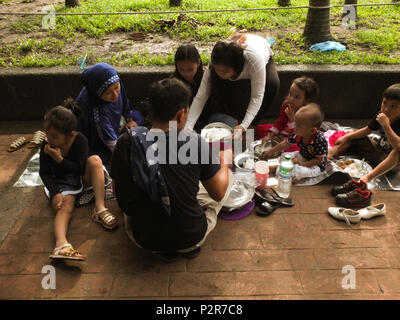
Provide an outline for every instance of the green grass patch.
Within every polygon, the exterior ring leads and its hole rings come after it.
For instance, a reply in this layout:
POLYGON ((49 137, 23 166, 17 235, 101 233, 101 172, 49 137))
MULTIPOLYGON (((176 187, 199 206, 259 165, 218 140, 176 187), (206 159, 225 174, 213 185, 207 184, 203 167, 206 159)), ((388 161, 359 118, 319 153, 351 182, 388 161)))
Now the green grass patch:
POLYGON ((43 54, 33 53, 33 54, 20 58, 10 57, 12 58, 0 58, 0 64, 4 67, 45 67, 64 66, 68 66, 77 64, 76 61, 77 57, 67 56, 69 57, 60 57, 56 58, 47 56, 43 54))
MULTIPOLYGON (((330 12, 330 22, 335 31, 333 41, 342 41, 351 49, 344 52, 310 53, 302 35, 307 15, 307 9, 211 13, 189 13, 179 20, 179 13, 159 15, 56 16, 56 29, 44 31, 41 25, 41 17, 25 17, 19 22, 11 25, 11 31, 27 34, 27 38, 12 44, 0 46, 0 66, 40 66, 77 64, 74 56, 64 57, 64 50, 67 45, 78 41, 87 42, 101 41, 102 37, 121 32, 163 33, 180 42, 195 41, 199 43, 212 43, 226 38, 235 31, 246 28, 250 32, 262 32, 266 37, 273 35, 276 42, 274 47, 275 61, 279 64, 297 63, 302 64, 396 64, 400 63, 400 6, 358 7, 357 30, 340 30, 342 23, 342 8, 333 8, 330 12), (38 41, 35 36, 39 31, 48 37, 38 41)), ((56 12, 123 12, 201 10, 277 7, 277 0, 183 0, 182 7, 169 7, 169 0, 81 0, 81 6, 74 8, 65 8, 63 3, 56 6, 56 12)), ((173 52, 166 54, 154 54, 145 51, 133 54, 110 52, 107 56, 93 52, 89 47, 85 50, 90 53, 90 63, 105 61, 115 65, 158 65, 173 64, 173 52)), ((303 6, 309 4, 309 0, 291 0, 291 6, 303 6)), ((358 4, 367 3, 379 3, 383 0, 358 0, 358 4)), ((204 63, 209 62, 209 53, 202 53, 204 63)), ((331 4, 342 4, 344 0, 331 0, 331 4)), ((15 0, 23 2, 31 2, 35 0, 15 0)), ((1 4, 9 0, 0 0, 1 4)))

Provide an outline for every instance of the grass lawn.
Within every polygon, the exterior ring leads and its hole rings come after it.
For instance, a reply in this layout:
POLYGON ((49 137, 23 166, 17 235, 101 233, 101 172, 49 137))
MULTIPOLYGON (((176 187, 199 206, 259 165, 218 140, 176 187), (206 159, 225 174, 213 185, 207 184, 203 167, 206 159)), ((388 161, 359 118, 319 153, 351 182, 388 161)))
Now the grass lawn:
MULTIPOLYGON (((302 35, 306 19, 307 9, 267 11, 186 14, 182 19, 177 19, 179 14, 111 16, 57 16, 55 30, 44 30, 41 25, 42 17, 16 17, 4 16, 0 21, 0 65, 5 67, 14 66, 30 67, 35 66, 76 65, 77 57, 86 55, 89 64, 104 61, 118 66, 135 65, 158 65, 173 64, 173 54, 181 42, 193 42, 199 47, 204 63, 208 62, 212 45, 220 39, 224 39, 234 32, 243 29, 275 39, 274 51, 276 64, 400 64, 400 2, 398 6, 358 7, 358 20, 355 31, 343 29, 341 20, 342 8, 331 9, 330 22, 333 39, 347 46, 346 52, 310 53, 302 35), (134 34, 144 35, 144 40, 135 40, 134 34), (173 25, 167 23, 175 21, 173 25)), ((64 8, 64 1, 54 1, 56 12, 110 12, 192 10, 277 7, 277 0, 183 0, 183 6, 179 8, 169 8, 169 0, 81 0, 81 7, 69 9, 64 8)), ((34 0, 0 0, 0 11, 40 11, 46 1, 34 0)), ((358 3, 387 3, 392 0, 358 0, 358 3)), ((308 5, 308 0, 291 0, 291 6, 308 5)), ((331 0, 331 4, 341 4, 343 0, 331 0)))

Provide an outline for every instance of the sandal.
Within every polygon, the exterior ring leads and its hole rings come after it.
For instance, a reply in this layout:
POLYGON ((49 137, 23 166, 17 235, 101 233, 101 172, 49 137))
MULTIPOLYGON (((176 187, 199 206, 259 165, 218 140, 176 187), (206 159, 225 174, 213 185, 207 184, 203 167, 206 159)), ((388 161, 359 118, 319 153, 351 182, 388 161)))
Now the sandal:
POLYGON ((21 136, 12 142, 7 150, 9 152, 13 152, 19 149, 28 142, 30 142, 32 138, 33 137, 28 137, 28 138, 21 136))
POLYGON ((65 244, 55 248, 52 255, 49 256, 50 258, 55 259, 61 259, 70 260, 83 261, 87 258, 78 251, 73 248, 71 244, 67 243, 68 244, 65 244), (69 248, 62 252, 61 251, 66 248, 69 248))
POLYGON ((104 228, 112 230, 113 229, 117 227, 119 223, 115 215, 114 215, 106 208, 103 209, 97 212, 96 213, 95 208, 91 217, 93 221, 97 222, 102 224, 104 228), (103 215, 101 214, 104 213, 103 215))
POLYGON ((256 209, 256 215, 263 217, 269 216, 269 215, 273 213, 273 211, 282 206, 279 203, 275 204, 271 204, 267 201, 266 201, 257 206, 256 209))
POLYGON ((27 146, 29 148, 35 148, 41 145, 45 138, 46 138, 46 134, 44 132, 40 131, 35 131, 32 139, 27 146))
POLYGON ((256 199, 258 203, 262 202, 267 201, 272 204, 279 204, 282 206, 290 207, 294 206, 294 202, 293 199, 289 198, 283 198, 278 195, 275 191, 276 190, 270 189, 275 193, 273 194, 270 193, 265 189, 260 190, 256 189, 255 192, 256 199))

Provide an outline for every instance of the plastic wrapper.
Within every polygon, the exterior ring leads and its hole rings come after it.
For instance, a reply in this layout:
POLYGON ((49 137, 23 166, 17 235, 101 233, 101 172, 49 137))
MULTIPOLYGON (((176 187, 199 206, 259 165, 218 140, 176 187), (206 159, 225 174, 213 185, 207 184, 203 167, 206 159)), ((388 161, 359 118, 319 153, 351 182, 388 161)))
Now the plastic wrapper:
POLYGON ((29 161, 27 167, 24 171, 21 176, 14 185, 14 187, 28 187, 43 186, 43 183, 39 175, 39 152, 35 153, 29 161))

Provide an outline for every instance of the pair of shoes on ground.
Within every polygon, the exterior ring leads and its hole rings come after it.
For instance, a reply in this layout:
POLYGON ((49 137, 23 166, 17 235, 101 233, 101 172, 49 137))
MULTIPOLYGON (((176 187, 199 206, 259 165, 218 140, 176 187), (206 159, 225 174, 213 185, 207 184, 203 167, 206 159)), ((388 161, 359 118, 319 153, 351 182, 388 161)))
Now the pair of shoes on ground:
POLYGON ((171 262, 176 261, 182 257, 188 259, 192 259, 196 258, 199 255, 201 251, 201 247, 199 247, 189 252, 182 253, 180 252, 157 252, 156 254, 162 261, 167 262, 171 262))
POLYGON ((386 214, 386 206, 383 202, 379 204, 370 206, 358 210, 354 210, 346 208, 331 207, 327 209, 331 216, 339 220, 344 220, 349 225, 352 223, 357 223, 361 221, 361 219, 370 219, 378 216, 382 216, 386 214))
POLYGON ((274 189, 270 189, 274 192, 272 193, 268 192, 266 188, 261 190, 256 189, 255 193, 256 205, 256 214, 259 216, 264 217, 268 216, 274 212, 277 208, 282 207, 290 207, 294 206, 294 201, 290 198, 282 198, 276 193, 274 189))
POLYGON ((34 132, 33 136, 27 136, 29 137, 22 136, 18 138, 12 142, 7 150, 9 152, 13 152, 19 149, 25 145, 27 143, 28 143, 27 147, 30 148, 35 148, 41 145, 43 141, 46 137, 45 133, 41 131, 37 131, 35 132, 34 132))
POLYGON ((335 200, 336 204, 342 207, 347 208, 364 208, 371 205, 372 192, 368 189, 366 184, 362 181, 357 181, 353 179, 342 185, 334 187, 331 192, 332 195, 335 196, 335 200))

